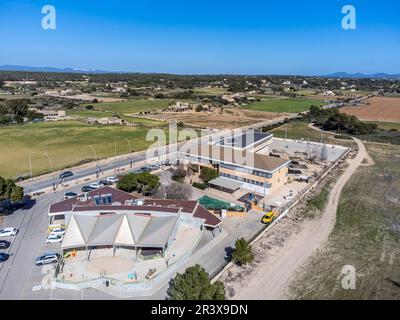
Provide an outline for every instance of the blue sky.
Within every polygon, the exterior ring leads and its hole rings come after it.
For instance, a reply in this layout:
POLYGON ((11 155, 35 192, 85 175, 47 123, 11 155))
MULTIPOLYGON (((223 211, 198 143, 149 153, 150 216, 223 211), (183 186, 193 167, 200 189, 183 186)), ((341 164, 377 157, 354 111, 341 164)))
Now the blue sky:
POLYGON ((319 0, 287 1, 255 0, 238 1, 214 0, 191 1, 175 0, 164 1, 154 0, 107 1, 99 0, 30 0, 0 0, 0 64, 67 67, 116 71, 162 72, 186 74, 225 73, 248 74, 325 74, 338 71, 372 73, 377 72, 400 73, 400 1, 396 0, 319 0), (357 30, 344 30, 341 26, 341 8, 348 3, 357 9, 357 30), (45 30, 41 29, 42 7, 48 4, 54 5, 57 13, 57 30, 45 30))

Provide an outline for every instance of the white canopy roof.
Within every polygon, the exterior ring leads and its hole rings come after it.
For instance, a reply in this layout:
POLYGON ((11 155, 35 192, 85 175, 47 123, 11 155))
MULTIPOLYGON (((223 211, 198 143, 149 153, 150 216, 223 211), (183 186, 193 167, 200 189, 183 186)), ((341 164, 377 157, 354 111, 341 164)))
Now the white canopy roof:
POLYGON ((90 216, 82 214, 72 214, 61 245, 61 249, 66 249, 90 246, 117 245, 145 247, 164 247, 168 241, 178 221, 179 216, 155 217, 124 213, 126 214, 111 214, 96 216, 90 216))

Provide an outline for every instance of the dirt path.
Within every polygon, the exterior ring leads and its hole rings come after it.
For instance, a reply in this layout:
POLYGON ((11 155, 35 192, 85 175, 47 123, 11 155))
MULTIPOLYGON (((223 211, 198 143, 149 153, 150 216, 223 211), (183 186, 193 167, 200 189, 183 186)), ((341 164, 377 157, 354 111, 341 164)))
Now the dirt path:
POLYGON ((310 221, 304 222, 299 232, 293 234, 285 240, 282 246, 271 250, 266 260, 261 262, 255 267, 256 269, 251 278, 247 281, 245 286, 237 289, 233 299, 285 299, 288 286, 293 279, 299 269, 328 238, 335 224, 336 214, 341 192, 346 183, 368 155, 364 145, 359 139, 354 139, 358 146, 359 151, 354 159, 348 159, 349 166, 348 166, 332 188, 327 205, 324 212, 321 217, 310 221))

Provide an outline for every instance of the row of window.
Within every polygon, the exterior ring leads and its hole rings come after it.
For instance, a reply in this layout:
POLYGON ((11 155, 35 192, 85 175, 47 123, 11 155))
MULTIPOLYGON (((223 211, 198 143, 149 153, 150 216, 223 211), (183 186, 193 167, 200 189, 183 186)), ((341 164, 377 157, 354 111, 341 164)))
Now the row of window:
POLYGON ((268 188, 271 188, 272 185, 269 183, 265 183, 265 186, 263 182, 257 181, 250 179, 245 178, 236 176, 234 175, 224 173, 220 173, 221 176, 224 177, 247 183, 259 186, 264 186, 268 188))

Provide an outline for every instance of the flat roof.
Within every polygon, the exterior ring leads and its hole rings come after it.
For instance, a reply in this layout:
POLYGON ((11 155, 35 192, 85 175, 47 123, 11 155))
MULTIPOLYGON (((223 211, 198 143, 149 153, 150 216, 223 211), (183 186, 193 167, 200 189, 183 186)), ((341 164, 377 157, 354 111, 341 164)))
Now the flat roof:
POLYGON ((263 154, 233 149, 215 145, 207 145, 198 143, 197 145, 192 145, 186 153, 187 155, 192 156, 199 157, 212 163, 215 162, 220 163, 231 164, 242 167, 246 167, 250 169, 256 169, 270 173, 272 173, 284 166, 289 165, 290 160, 287 160, 263 154))
POLYGON ((244 183, 231 179, 230 179, 223 177, 218 177, 214 179, 209 181, 208 183, 212 185, 218 186, 224 188, 234 191, 240 188, 243 184, 244 183))
POLYGON ((272 134, 268 133, 257 132, 253 130, 249 130, 249 131, 237 134, 232 136, 221 138, 216 144, 216 145, 226 147, 230 147, 234 148, 245 149, 253 145, 258 142, 272 138, 272 134))

